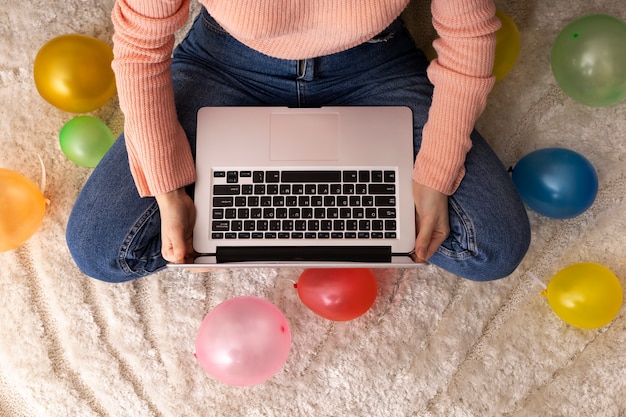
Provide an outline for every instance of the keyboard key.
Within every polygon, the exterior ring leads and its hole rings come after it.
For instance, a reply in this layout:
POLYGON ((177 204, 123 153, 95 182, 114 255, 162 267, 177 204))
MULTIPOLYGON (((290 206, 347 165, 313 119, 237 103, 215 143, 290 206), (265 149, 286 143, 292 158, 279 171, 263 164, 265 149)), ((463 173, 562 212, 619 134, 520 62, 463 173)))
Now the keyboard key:
POLYGON ((307 223, 307 230, 312 231, 318 231, 319 229, 319 220, 309 220, 307 223))
POLYGON ((230 229, 230 222, 228 221, 213 221, 212 224, 212 231, 217 231, 222 232, 229 231, 230 229))
POLYGON ((263 183, 264 181, 265 175, 264 171, 254 171, 253 173, 252 180, 253 178, 253 183, 263 183))
POLYGON ((273 219, 275 216, 275 209, 272 207, 267 207, 263 209, 263 218, 266 219, 273 219))
POLYGON ((344 171, 343 174, 343 182, 356 182, 357 180, 357 175, 358 177, 357 171, 353 171, 352 170, 348 171, 344 171))
POLYGON ((280 172, 278 171, 267 171, 266 174, 266 182, 269 183, 276 183, 280 182, 280 172))
POLYGON ((362 170, 363 171, 359 171, 359 182, 364 183, 370 182, 370 171, 366 171, 362 170))
POLYGON ((384 183, 380 184, 369 184, 369 194, 373 195, 380 194, 395 194, 395 184, 391 184, 384 183))
POLYGON ((226 195, 239 195, 240 193, 240 186, 235 184, 229 184, 225 185, 214 185, 213 188, 213 195, 217 196, 226 195))
POLYGON ((212 212, 212 218, 215 219, 223 219, 224 217, 224 209, 213 209, 212 212))
POLYGON ((374 182, 382 182, 383 180, 383 172, 378 170, 374 170, 376 171, 372 171, 371 176, 371 181, 374 182))
POLYGON ((396 212, 395 208, 379 208, 378 211, 378 217, 383 219, 387 219, 396 218, 396 212))
POLYGON ((286 208, 282 207, 278 207, 277 209, 276 207, 276 212, 275 214, 276 218, 281 219, 286 219, 288 216, 288 211, 286 208))
POLYGON ((234 198, 232 197, 214 197, 213 200, 213 207, 232 207, 234 204, 234 198))
POLYGON ((296 208, 298 207, 294 208, 290 208, 288 213, 288 217, 291 219, 299 219, 301 214, 300 208, 296 208))
POLYGON ((384 177, 384 182, 395 182, 395 171, 387 170, 385 170, 383 175, 384 177))
POLYGON ((280 231, 281 229, 281 221, 279 220, 270 220, 269 225, 269 230, 272 231, 280 231))
POLYGON ((248 208, 239 208, 237 211, 237 218, 240 219, 248 219, 250 216, 250 209, 248 208))
POLYGON ((301 171, 298 170, 294 171, 283 171, 281 175, 281 179, 283 183, 324 183, 341 182, 342 177, 342 173, 340 170, 318 171, 317 170, 311 171, 301 171))
POLYGON ((239 173, 236 171, 228 171, 226 175, 227 184, 228 183, 237 183, 239 179, 239 173))
POLYGON ((395 207, 396 203, 396 199, 395 196, 375 196, 374 202, 375 206, 380 207, 389 207, 387 206, 395 207))

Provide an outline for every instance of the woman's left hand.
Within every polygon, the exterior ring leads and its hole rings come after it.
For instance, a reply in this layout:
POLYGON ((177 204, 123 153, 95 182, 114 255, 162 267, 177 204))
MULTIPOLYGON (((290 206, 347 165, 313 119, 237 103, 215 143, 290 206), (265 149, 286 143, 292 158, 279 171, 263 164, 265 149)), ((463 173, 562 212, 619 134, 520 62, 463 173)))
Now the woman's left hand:
POLYGON ((413 193, 416 211, 416 228, 417 234, 415 252, 417 262, 426 262, 435 252, 448 236, 450 231, 448 208, 448 196, 436 190, 413 181, 413 193))

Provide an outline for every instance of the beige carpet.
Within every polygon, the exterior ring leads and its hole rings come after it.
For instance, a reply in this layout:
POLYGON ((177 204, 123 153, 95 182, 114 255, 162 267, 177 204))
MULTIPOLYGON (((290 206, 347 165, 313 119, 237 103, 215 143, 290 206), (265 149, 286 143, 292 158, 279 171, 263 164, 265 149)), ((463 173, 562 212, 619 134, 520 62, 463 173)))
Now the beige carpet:
MULTIPOLYGON (((581 330, 567 325, 554 314, 526 272, 530 270, 546 283, 561 268, 580 261, 593 261, 611 268, 626 285, 626 103, 607 108, 590 108, 570 100, 556 85, 550 70, 550 47, 563 25, 586 12, 602 12, 626 19, 624 0, 567 1, 499 0, 498 7, 515 19, 522 34, 522 49, 517 67, 496 86, 479 127, 508 166, 535 148, 563 146, 584 154, 597 168, 601 185, 596 203, 581 216, 568 220, 553 220, 531 213, 533 236, 531 249, 521 266, 509 279, 487 284, 469 283, 429 266, 413 271, 378 270, 379 296, 371 311, 354 322, 333 323, 318 317, 300 303, 291 281, 297 279, 300 270, 237 270, 194 275, 183 272, 168 272, 129 284, 107 286, 84 277, 71 261, 64 241, 64 229, 73 202, 90 171, 67 160, 58 148, 58 131, 72 117, 43 101, 34 88, 32 67, 36 52, 49 38, 72 32, 88 34, 110 42, 112 30, 109 15, 113 0, 47 0, 39 1, 1 0, 0 25, 0 165, 36 179, 40 176, 38 154, 48 169, 49 208, 40 231, 22 248, 0 254, 0 416, 83 416, 314 416, 626 416, 626 319, 623 310, 614 322, 599 330, 581 330), (271 300, 286 314, 293 334, 292 352, 283 370, 265 384, 247 388, 232 388, 208 377, 194 359, 194 338, 202 317, 217 304, 236 295, 257 295, 271 300)), ((114 100, 93 114, 107 122, 117 135, 123 119, 114 100)), ((416 37, 426 40, 433 31, 422 25, 415 29, 416 37)), ((415 4, 409 15, 414 15, 428 4, 415 4)))

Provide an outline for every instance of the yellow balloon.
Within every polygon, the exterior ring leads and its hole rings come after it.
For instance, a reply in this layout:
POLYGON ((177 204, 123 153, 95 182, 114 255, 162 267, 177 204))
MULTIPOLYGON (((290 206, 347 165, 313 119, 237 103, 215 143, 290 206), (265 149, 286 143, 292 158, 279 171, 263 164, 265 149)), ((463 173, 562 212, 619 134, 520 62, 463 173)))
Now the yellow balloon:
POLYGON ((547 299, 554 312, 565 322, 577 327, 590 329, 604 326, 611 322, 617 315, 622 307, 623 299, 622 288, 618 279, 612 271, 601 265, 589 262, 584 262, 571 265, 558 272, 551 280, 547 289, 547 299))
POLYGON ((31 237, 39 227, 43 219, 46 206, 46 200, 37 186, 25 176, 11 170, 0 168, 0 252, 10 250, 19 246, 31 237))
POLYGON ((498 10, 495 14, 501 22, 502 26, 496 33, 496 44, 494 65, 493 72, 498 82, 507 75, 515 65, 521 46, 520 34, 513 19, 504 13, 498 10))
POLYGON ((37 54, 34 64, 34 78, 37 89, 41 96, 51 104, 60 109, 72 113, 86 113, 94 110, 105 104, 115 92, 115 79, 111 65, 113 54, 111 47, 99 40, 90 36, 75 34, 68 34, 54 38, 43 45, 37 54))

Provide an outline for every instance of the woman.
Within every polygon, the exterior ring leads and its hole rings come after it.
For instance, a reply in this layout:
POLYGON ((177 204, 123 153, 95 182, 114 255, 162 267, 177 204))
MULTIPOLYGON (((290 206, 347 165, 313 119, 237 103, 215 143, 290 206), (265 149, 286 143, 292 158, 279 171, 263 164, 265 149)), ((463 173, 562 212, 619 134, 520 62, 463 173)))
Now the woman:
POLYGON ((414 157, 413 188, 417 222, 416 257, 471 280, 491 280, 510 275, 527 252, 530 236, 527 214, 502 164, 474 128, 494 82, 492 71, 496 29, 500 28, 492 0, 431 0, 433 23, 440 38, 433 43, 438 57, 430 63, 415 46, 399 17, 409 0, 229 0, 199 0, 204 8, 171 58, 175 33, 188 19, 189 0, 118 0, 113 9, 115 70, 121 107, 125 115, 125 132, 94 171, 77 200, 67 230, 68 245, 79 267, 88 275, 105 281, 121 282, 147 275, 164 267, 168 262, 182 263, 194 256, 191 237, 196 212, 188 192, 195 179, 194 164, 196 113, 201 106, 254 105, 287 106, 409 105, 414 115, 414 157))

